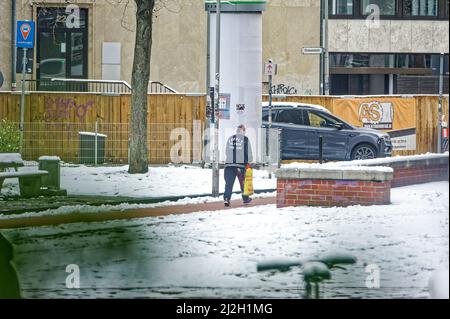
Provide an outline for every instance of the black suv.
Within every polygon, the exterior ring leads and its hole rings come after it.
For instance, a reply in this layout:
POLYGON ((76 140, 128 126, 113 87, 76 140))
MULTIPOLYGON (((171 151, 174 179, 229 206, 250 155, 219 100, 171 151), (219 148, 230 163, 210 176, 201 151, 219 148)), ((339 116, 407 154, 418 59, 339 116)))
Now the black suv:
MULTIPOLYGON (((347 123, 333 115, 325 108, 321 106, 308 104, 285 102, 272 103, 272 127, 281 129, 282 133, 281 147, 283 160, 300 159, 315 160, 319 159, 319 137, 322 136, 323 140, 323 160, 345 160, 368 159, 391 156, 392 150, 392 146, 389 134, 372 129, 355 127, 347 123)), ((268 103, 263 103, 263 126, 267 128, 268 124, 269 112, 268 103)))

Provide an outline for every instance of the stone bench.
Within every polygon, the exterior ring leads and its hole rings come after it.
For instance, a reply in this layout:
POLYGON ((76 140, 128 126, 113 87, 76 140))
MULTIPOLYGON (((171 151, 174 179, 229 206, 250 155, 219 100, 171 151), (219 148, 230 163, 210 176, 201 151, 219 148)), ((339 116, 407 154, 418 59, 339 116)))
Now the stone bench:
POLYGON ((309 165, 304 163, 304 167, 294 167, 282 168, 276 171, 277 183, 277 207, 296 206, 322 206, 326 207, 358 205, 383 205, 390 204, 391 181, 393 177, 393 169, 386 167, 327 167, 316 164, 309 165))
POLYGON ((20 154, 16 153, 0 153, 0 171, 5 170, 3 169, 13 168, 17 171, 18 168, 24 166, 24 164, 20 154))
POLYGON ((4 180, 12 178, 18 178, 19 182, 20 192, 21 196, 26 198, 37 197, 40 195, 40 190, 42 183, 41 177, 48 175, 48 171, 38 170, 32 171, 10 172, 0 172, 0 192, 3 185, 4 180))

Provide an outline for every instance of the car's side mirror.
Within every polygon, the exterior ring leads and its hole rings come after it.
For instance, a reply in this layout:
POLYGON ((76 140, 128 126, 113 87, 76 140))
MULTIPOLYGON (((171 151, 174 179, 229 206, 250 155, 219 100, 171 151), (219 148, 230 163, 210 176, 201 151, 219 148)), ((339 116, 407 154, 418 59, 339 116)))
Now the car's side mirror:
POLYGON ((339 122, 334 124, 335 128, 339 129, 337 130, 342 130, 344 128, 344 124, 339 122))

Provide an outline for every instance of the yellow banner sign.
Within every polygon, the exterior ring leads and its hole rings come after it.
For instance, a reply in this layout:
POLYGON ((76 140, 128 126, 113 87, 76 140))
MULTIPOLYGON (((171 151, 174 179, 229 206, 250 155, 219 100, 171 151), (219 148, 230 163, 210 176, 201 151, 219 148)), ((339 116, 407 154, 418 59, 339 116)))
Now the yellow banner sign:
POLYGON ((335 99, 333 103, 333 109, 335 114, 354 126, 370 128, 384 131, 389 133, 393 142, 394 150, 416 150, 416 110, 415 99, 411 98, 381 98, 373 97, 371 98, 349 99, 335 99))

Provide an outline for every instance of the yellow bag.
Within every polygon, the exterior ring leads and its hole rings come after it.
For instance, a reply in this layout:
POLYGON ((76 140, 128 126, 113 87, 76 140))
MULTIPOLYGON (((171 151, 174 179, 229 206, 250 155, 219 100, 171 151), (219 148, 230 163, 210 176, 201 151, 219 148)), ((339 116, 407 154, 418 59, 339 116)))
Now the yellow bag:
POLYGON ((253 181, 253 169, 249 166, 251 165, 247 165, 247 168, 245 174, 244 187, 244 191, 243 195, 246 196, 250 196, 254 194, 253 181))

